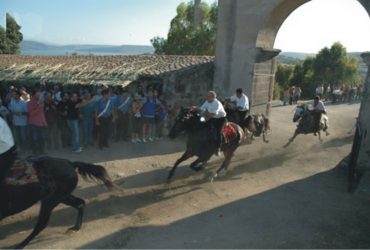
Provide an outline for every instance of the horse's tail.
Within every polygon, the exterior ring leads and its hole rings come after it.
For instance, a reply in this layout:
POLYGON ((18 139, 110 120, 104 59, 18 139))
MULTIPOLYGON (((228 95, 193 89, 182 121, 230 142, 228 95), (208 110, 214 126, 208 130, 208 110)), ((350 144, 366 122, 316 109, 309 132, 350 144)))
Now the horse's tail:
POLYGON ((106 186, 109 191, 116 191, 121 190, 111 179, 105 168, 101 166, 87 163, 79 162, 73 162, 72 164, 74 167, 78 172, 84 179, 89 180, 87 179, 94 180, 100 182, 101 182, 106 186))

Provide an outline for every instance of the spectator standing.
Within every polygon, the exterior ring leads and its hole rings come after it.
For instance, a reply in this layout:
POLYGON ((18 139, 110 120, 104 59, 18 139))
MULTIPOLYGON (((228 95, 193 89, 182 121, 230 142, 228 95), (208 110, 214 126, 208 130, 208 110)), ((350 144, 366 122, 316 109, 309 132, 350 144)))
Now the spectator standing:
POLYGON ((302 91, 300 87, 297 87, 295 90, 293 96, 294 94, 294 103, 297 104, 301 96, 302 92, 302 91))
POLYGON ((71 133, 71 138, 72 152, 75 153, 80 153, 82 152, 82 148, 80 147, 79 136, 79 109, 77 105, 79 104, 79 100, 78 95, 77 93, 73 93, 70 99, 67 104, 67 113, 66 117, 67 119, 67 123, 71 133))
POLYGON ((67 105, 69 101, 69 93, 66 92, 62 94, 62 100, 58 103, 57 107, 58 115, 58 122, 57 120, 58 127, 60 131, 61 137, 62 147, 64 148, 69 146, 70 144, 71 138, 70 131, 67 124, 67 105))
POLYGON ((98 137, 99 138, 98 143, 100 149, 103 149, 103 147, 109 147, 108 140, 109 142, 110 131, 112 126, 113 112, 114 105, 111 101, 109 97, 109 91, 110 90, 106 89, 101 91, 102 98, 96 103, 95 115, 96 125, 97 125, 99 134, 98 137))
POLYGON ((132 105, 132 142, 135 143, 141 142, 141 136, 143 124, 142 123, 142 115, 141 111, 143 106, 142 98, 141 95, 137 95, 139 94, 135 95, 133 104, 132 105))
POLYGON ((154 96, 154 94, 153 90, 149 90, 149 91, 146 98, 144 98, 143 106, 142 110, 143 120, 143 138, 142 140, 145 144, 147 141, 152 142, 154 141, 153 137, 155 124, 155 116, 156 110, 157 100, 154 96))
POLYGON ((44 108, 46 121, 48 125, 47 129, 46 138, 46 145, 48 149, 58 149, 60 144, 60 132, 58 128, 57 120, 58 118, 58 114, 56 104, 53 99, 52 97, 52 93, 51 92, 47 92, 45 96, 44 108))
POLYGON ((284 91, 283 104, 284 106, 288 105, 289 99, 289 88, 284 91))
POLYGON ((165 120, 167 119, 168 109, 168 107, 163 94, 160 94, 158 98, 158 102, 155 119, 156 125, 155 124, 156 132, 156 138, 157 140, 161 140, 163 136, 163 132, 165 120))
POLYGON ((116 103, 117 114, 116 127, 116 140, 122 140, 127 141, 129 138, 129 134, 130 116, 129 114, 132 103, 132 99, 126 89, 123 89, 121 94, 117 96, 116 103))
POLYGON ((20 88, 21 98, 22 100, 26 102, 26 103, 30 101, 30 96, 27 91, 25 87, 21 87, 23 88, 20 88))
POLYGON ((16 141, 20 148, 20 150, 24 152, 30 149, 27 144, 28 134, 28 120, 27 122, 28 108, 27 104, 25 101, 21 100, 21 93, 18 91, 13 91, 13 97, 10 102, 9 107, 12 116, 12 120, 15 137, 16 141))
POLYGON ((33 141, 33 153, 38 154, 42 154, 44 153, 45 143, 45 130, 47 126, 47 124, 44 111, 44 107, 42 103, 40 101, 40 93, 38 90, 34 90, 31 97, 31 101, 27 103, 28 107, 28 118, 32 137, 33 141))
POLYGON ((80 108, 80 112, 82 116, 83 144, 85 148, 87 148, 94 145, 94 116, 96 101, 92 97, 90 92, 85 90, 84 97, 81 103, 76 106, 80 108))
POLYGON ((293 87, 289 88, 289 105, 293 105, 293 97, 295 89, 294 85, 293 87))

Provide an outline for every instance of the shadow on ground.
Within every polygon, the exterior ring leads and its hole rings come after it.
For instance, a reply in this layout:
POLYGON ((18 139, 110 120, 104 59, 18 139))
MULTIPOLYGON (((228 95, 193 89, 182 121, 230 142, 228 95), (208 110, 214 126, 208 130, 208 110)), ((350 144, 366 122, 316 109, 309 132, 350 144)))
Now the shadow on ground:
POLYGON ((149 226, 128 228, 80 247, 84 248, 174 248, 178 249, 183 248, 287 248, 370 248, 370 229, 369 224, 370 218, 369 207, 370 203, 346 192, 346 168, 338 167, 330 171, 318 174, 308 178, 287 184, 266 192, 228 204, 176 222, 165 226, 149 226))

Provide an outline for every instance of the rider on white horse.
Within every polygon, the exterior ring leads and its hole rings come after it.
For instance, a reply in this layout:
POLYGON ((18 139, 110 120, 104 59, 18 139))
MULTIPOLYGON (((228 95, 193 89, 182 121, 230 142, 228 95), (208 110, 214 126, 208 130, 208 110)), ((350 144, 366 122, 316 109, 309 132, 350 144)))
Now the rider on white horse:
POLYGON ((2 117, 0 115, 0 183, 2 182, 6 175, 8 171, 12 166, 14 163, 16 159, 16 148, 12 133, 8 125, 2 117))

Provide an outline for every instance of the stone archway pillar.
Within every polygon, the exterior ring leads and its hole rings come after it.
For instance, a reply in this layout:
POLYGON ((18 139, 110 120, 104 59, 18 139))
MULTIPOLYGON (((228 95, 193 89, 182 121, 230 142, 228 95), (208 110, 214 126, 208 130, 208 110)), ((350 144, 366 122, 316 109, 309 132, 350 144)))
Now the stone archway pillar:
POLYGON ((362 141, 359 154, 358 161, 358 165, 361 169, 365 169, 370 170, 370 133, 369 135, 370 129, 370 117, 369 113, 370 109, 370 53, 365 53, 361 55, 361 56, 368 67, 368 72, 364 87, 360 113, 358 118, 360 133, 362 137, 362 141))

